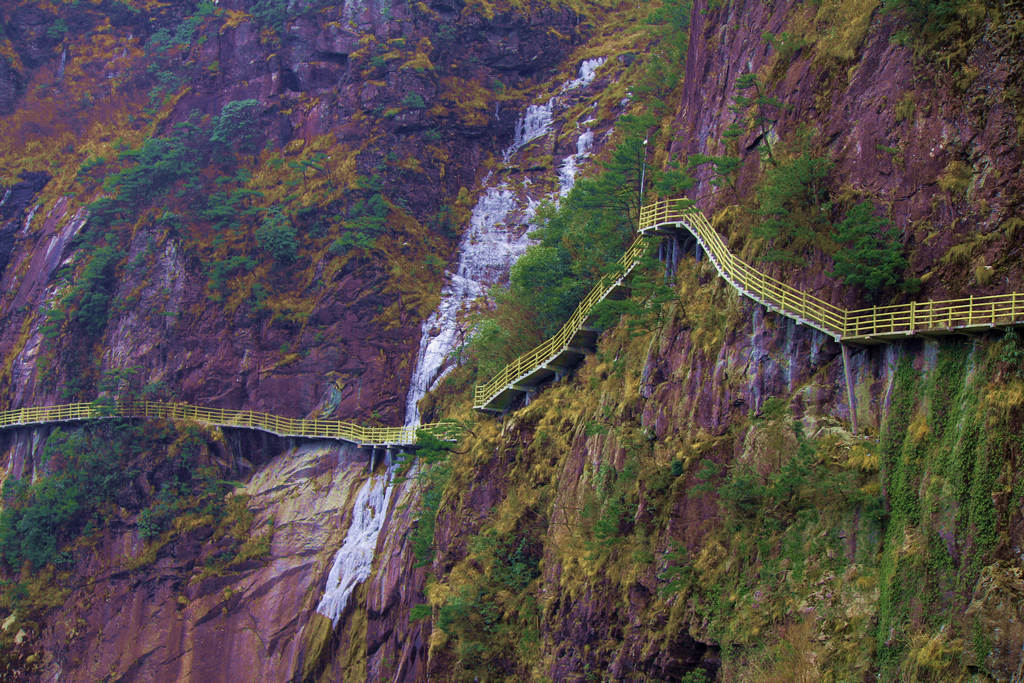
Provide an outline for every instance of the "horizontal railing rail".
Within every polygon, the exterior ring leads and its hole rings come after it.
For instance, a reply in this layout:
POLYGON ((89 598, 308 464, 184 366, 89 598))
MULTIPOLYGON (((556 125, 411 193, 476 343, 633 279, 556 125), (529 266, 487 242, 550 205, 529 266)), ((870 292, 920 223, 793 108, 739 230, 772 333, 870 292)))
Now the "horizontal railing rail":
POLYGON ((111 403, 98 401, 89 403, 75 403, 51 406, 29 407, 0 411, 0 429, 20 426, 111 418, 146 418, 196 422, 214 426, 259 430, 284 437, 319 438, 345 441, 359 445, 370 446, 413 445, 417 440, 416 432, 421 429, 443 440, 456 440, 462 431, 455 423, 442 422, 425 424, 418 427, 370 427, 344 421, 332 420, 290 418, 258 411, 205 407, 181 403, 145 401, 134 401, 111 403))
POLYGON ((595 306, 606 298, 629 274, 644 254, 650 240, 640 234, 619 260, 613 272, 602 276, 557 333, 536 347, 507 364, 495 377, 485 384, 476 386, 474 393, 474 407, 478 409, 485 408, 504 390, 550 362, 567 349, 575 336, 584 326, 595 306))
MULTIPOLYGON (((590 319, 594 308, 630 275, 652 242, 651 234, 682 226, 696 238, 722 277, 741 293, 779 313, 813 327, 841 341, 871 342, 889 337, 1024 324, 1024 293, 978 296, 942 301, 929 301, 846 310, 765 274, 733 254, 705 217, 688 199, 667 199, 642 206, 639 218, 639 235, 607 275, 602 276, 556 334, 508 364, 489 381, 474 388, 474 408, 489 409, 496 398, 563 354, 590 319)), ((216 426, 254 429, 287 437, 322 438, 346 441, 360 445, 413 445, 416 441, 416 433, 420 428, 443 440, 456 440, 462 429, 450 422, 431 423, 415 427, 368 427, 344 421, 290 418, 263 412, 204 407, 170 402, 132 401, 117 403, 96 402, 20 408, 0 412, 0 429, 18 426, 115 417, 188 420, 216 426)))
POLYGON ((722 277, 745 295, 785 315, 815 327, 838 340, 862 341, 889 336, 906 336, 927 332, 943 333, 958 330, 1024 324, 1024 293, 978 296, 942 301, 915 302, 851 310, 843 309, 764 274, 735 256, 699 210, 688 199, 670 199, 655 202, 641 208, 638 230, 642 233, 670 226, 684 226, 702 245, 722 277))
POLYGON ((595 305, 606 297, 632 270, 647 244, 644 237, 661 229, 683 227, 696 238, 722 277, 741 293, 775 311, 819 330, 839 341, 868 342, 896 336, 1024 324, 1024 293, 962 298, 946 301, 931 301, 847 310, 767 275, 733 254, 721 236, 688 198, 658 200, 642 207, 639 218, 639 236, 619 261, 617 273, 602 278, 557 333, 507 365, 488 382, 474 387, 474 407, 486 410, 499 395, 553 360, 566 349, 574 336, 583 326, 595 305))

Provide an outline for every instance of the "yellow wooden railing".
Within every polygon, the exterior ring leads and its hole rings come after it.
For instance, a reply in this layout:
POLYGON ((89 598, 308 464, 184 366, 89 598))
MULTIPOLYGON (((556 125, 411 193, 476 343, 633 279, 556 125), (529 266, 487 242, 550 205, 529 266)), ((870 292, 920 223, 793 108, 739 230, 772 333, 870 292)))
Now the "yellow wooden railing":
POLYGON ((684 227, 697 239, 722 277, 741 293, 773 310, 817 329, 839 341, 870 343, 922 333, 946 333, 955 331, 1024 324, 1024 293, 1019 293, 894 305, 848 310, 795 288, 760 271, 733 254, 702 213, 686 198, 656 201, 641 208, 639 220, 639 236, 619 262, 617 273, 604 278, 595 286, 558 333, 508 364, 488 383, 474 387, 474 408, 487 410, 499 395, 560 355, 585 323, 595 305, 606 297, 634 268, 653 233, 684 227))
POLYGON ((540 367, 549 363, 567 349, 575 336, 583 328, 596 305, 607 297, 612 290, 630 273, 643 256, 650 241, 645 235, 640 235, 617 262, 614 272, 604 275, 582 301, 568 320, 557 333, 530 351, 520 356, 506 366, 486 384, 476 386, 474 393, 474 407, 478 409, 486 408, 500 393, 540 367))
MULTIPOLYGON (((696 238, 722 277, 739 292, 777 312, 815 328, 838 340, 867 343, 927 332, 936 333, 1024 324, 1024 293, 1009 294, 883 306, 852 310, 843 309, 769 276, 736 257, 700 211, 687 199, 660 200, 642 207, 639 219, 639 235, 618 261, 614 271, 602 277, 556 334, 508 364, 487 383, 474 388, 474 408, 491 409, 496 398, 563 354, 591 318, 594 307, 605 298, 632 272, 658 232, 684 228, 696 238)), ((288 418, 261 412, 202 407, 178 403, 136 401, 116 404, 81 403, 0 411, 0 429, 17 426, 112 417, 188 420, 211 425, 253 429, 287 437, 327 438, 374 446, 415 444, 417 429, 424 429, 441 439, 455 440, 460 430, 450 423, 435 423, 412 427, 367 427, 343 421, 288 418)))
POLYGON ((27 407, 0 412, 0 429, 19 426, 120 417, 125 418, 150 418, 189 421, 215 426, 253 429, 285 437, 320 438, 346 441, 359 445, 376 446, 411 445, 416 443, 416 430, 423 429, 443 440, 455 440, 460 434, 459 428, 451 423, 434 423, 413 427, 367 427, 343 421, 289 418, 263 412, 204 407, 179 403, 144 401, 134 401, 121 403, 78 403, 40 407, 27 407))
POLYGON ((917 302, 852 310, 846 310, 770 277, 741 260, 729 251, 723 240, 699 210, 688 199, 670 199, 656 202, 642 207, 638 227, 642 234, 679 226, 685 227, 701 244, 718 270, 719 274, 743 294, 782 314, 819 329, 839 341, 871 342, 923 333, 946 333, 955 331, 1024 324, 1024 292, 938 301, 917 302))

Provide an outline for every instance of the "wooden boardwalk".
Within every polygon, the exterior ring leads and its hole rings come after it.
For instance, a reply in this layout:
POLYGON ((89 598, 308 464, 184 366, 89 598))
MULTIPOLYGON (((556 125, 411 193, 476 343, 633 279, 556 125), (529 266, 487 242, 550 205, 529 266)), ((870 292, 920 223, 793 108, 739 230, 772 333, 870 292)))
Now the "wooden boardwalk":
POLYGON ((535 390, 541 382, 564 373, 583 356, 596 340, 597 331, 589 327, 594 306, 615 291, 638 263, 642 250, 658 236, 685 232, 693 236, 706 253, 721 277, 740 293, 773 311, 816 329, 840 342, 863 344, 883 343, 920 334, 942 334, 1024 324, 1024 292, 938 301, 917 302, 852 310, 841 308, 769 276, 734 255, 703 214, 687 199, 668 199, 646 205, 641 209, 637 239, 619 262, 618 274, 602 278, 558 333, 508 365, 490 381, 475 388, 474 407, 480 411, 504 413, 516 395, 535 390))
POLYGON ((86 421, 114 418, 145 418, 195 422, 212 426, 249 429, 285 437, 339 440, 362 446, 381 447, 415 445, 417 429, 422 429, 443 440, 455 440, 460 430, 450 423, 431 423, 417 427, 367 427, 343 421, 289 418, 263 412, 204 407, 178 403, 142 401, 124 403, 76 403, 52 406, 19 408, 0 412, 0 429, 56 423, 86 421))

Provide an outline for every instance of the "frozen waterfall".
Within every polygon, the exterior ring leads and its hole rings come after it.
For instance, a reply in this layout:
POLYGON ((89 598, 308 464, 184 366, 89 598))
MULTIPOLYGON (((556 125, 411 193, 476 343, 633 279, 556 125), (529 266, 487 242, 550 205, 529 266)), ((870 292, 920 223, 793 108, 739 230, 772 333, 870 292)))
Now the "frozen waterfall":
POLYGON ((552 97, 545 105, 530 105, 524 114, 517 122, 512 143, 504 152, 503 159, 506 164, 510 161, 512 156, 529 142, 545 135, 550 131, 553 121, 552 111, 556 100, 552 97))
POLYGON ((606 58, 602 57, 584 60, 581 64, 577 78, 562 85, 562 92, 588 86, 595 78, 597 69, 604 64, 606 58))
MULTIPOLYGON (((455 272, 448 272, 438 307, 422 325, 420 344, 407 398, 405 426, 416 427, 420 422, 418 403, 446 372, 446 363, 455 349, 466 341, 468 331, 460 327, 458 317, 475 299, 485 294, 490 286, 505 279, 512 265, 531 243, 524 228, 536 210, 537 202, 503 181, 484 179, 484 191, 474 208, 459 245, 455 272)), ((371 475, 357 493, 350 526, 340 549, 336 552, 324 592, 316 611, 337 623, 356 587, 369 578, 378 538, 386 518, 393 489, 391 464, 385 473, 371 475)), ((529 106, 516 125, 514 139, 504 154, 506 163, 529 142, 547 134, 552 127, 555 98, 545 104, 529 106)), ((574 181, 577 163, 590 154, 594 135, 586 129, 578 138, 576 153, 567 158, 559 173, 559 194, 566 194, 574 181)), ((584 85, 593 79, 593 73, 603 60, 587 60, 580 69, 579 84, 584 85)))
POLYGON ((589 156, 593 146, 594 133, 588 129, 582 133, 577 141, 577 154, 567 156, 559 168, 559 196, 564 197, 568 195, 575 183, 576 176, 579 168, 578 163, 589 156))

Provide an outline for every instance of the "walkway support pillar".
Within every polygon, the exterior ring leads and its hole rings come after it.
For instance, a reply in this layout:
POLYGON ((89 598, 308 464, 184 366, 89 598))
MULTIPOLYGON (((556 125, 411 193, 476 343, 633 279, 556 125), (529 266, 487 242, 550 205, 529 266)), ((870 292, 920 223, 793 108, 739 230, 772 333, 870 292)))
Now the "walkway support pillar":
POLYGON ((844 374, 848 404, 850 412, 851 426, 852 433, 856 435, 858 431, 856 398, 854 390, 849 358, 849 348, 847 344, 841 343, 844 374))

